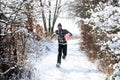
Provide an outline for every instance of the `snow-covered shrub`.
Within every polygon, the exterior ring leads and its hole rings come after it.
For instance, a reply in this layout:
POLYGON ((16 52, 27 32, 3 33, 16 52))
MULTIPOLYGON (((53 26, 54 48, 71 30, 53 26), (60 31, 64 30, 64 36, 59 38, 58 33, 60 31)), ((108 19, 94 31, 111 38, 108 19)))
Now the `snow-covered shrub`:
MULTIPOLYGON (((74 0, 76 5, 74 6, 72 6, 73 11, 73 15, 77 16, 77 19, 84 22, 84 24, 86 24, 92 27, 93 28, 89 31, 88 32, 84 30, 82 25, 81 28, 83 32, 80 34, 82 35, 81 37, 83 40, 80 47, 83 50, 85 50, 89 58, 92 57, 92 61, 96 60, 97 59, 99 63, 99 69, 104 72, 109 74, 110 75, 114 74, 112 75, 115 77, 115 76, 113 75, 118 72, 119 74, 119 69, 113 67, 120 62, 120 56, 120 39, 120 19, 120 0, 98 0, 96 4, 92 3, 95 1, 96 3, 96 0, 85 1, 83 0, 74 0), (88 8, 85 10, 81 7, 83 6, 87 6, 84 8, 88 8), (89 17, 87 16, 86 15, 85 17, 86 13, 90 13, 89 17), (80 14, 83 12, 83 15, 80 14), (88 5, 83 5, 86 4, 88 5), (89 5, 88 3, 89 1, 89 5), (93 4, 90 4, 91 3, 93 4), (93 7, 95 8, 92 8, 93 7)), ((116 77, 119 79, 117 76, 116 77)))
POLYGON ((86 53, 90 61, 94 62, 95 60, 99 60, 99 64, 98 66, 100 67, 98 67, 100 71, 104 72, 108 74, 112 74, 113 72, 113 66, 117 61, 118 63, 117 58, 115 55, 110 54, 111 52, 109 48, 107 48, 107 46, 102 44, 107 43, 105 42, 109 41, 110 38, 106 35, 106 32, 105 32, 101 29, 98 27, 97 27, 93 29, 91 26, 87 25, 83 25, 82 27, 81 25, 81 28, 83 32, 80 34, 82 34, 81 38, 82 37, 83 42, 81 42, 81 49, 85 51, 86 51, 86 53), (83 48, 84 46, 84 50, 83 48))
POLYGON ((98 7, 96 7, 96 11, 95 12, 93 11, 91 16, 92 17, 88 19, 84 19, 85 23, 88 24, 93 27, 93 31, 92 29, 91 32, 93 34, 91 34, 94 38, 95 41, 93 41, 97 43, 96 44, 101 46, 100 49, 100 51, 95 52, 100 55, 96 57, 98 57, 99 58, 101 67, 99 68, 104 69, 101 71, 104 71, 111 75, 113 74, 114 79, 112 80, 117 80, 117 77, 119 80, 119 75, 117 76, 115 75, 119 73, 119 70, 120 68, 115 68, 113 67, 117 64, 119 64, 120 58, 120 52, 119 54, 120 49, 120 45, 119 41, 120 37, 119 35, 120 31, 120 14, 119 16, 120 12, 120 8, 119 6, 115 6, 108 4, 103 4, 103 5, 101 4, 100 6, 105 6, 101 8, 103 9, 101 9, 98 7), (104 34, 102 37, 101 35, 104 33, 104 34), (101 36, 102 38, 99 37, 101 36), (114 71, 114 75, 113 73, 114 71))
POLYGON ((37 35, 33 33, 29 33, 28 36, 25 47, 25 56, 27 57, 25 57, 22 70, 21 75, 22 76, 20 80, 23 80, 21 79, 26 80, 35 80, 33 78, 35 77, 30 77, 35 75, 33 74, 36 69, 35 66, 33 66, 37 61, 41 61, 43 57, 45 57, 47 55, 47 51, 50 50, 49 45, 50 42, 51 44, 51 39, 50 41, 49 36, 45 37, 43 36, 41 40, 37 40, 35 36, 37 35))
POLYGON ((120 78, 120 61, 119 63, 114 65, 114 68, 115 70, 113 74, 110 78, 110 80, 119 80, 120 78))

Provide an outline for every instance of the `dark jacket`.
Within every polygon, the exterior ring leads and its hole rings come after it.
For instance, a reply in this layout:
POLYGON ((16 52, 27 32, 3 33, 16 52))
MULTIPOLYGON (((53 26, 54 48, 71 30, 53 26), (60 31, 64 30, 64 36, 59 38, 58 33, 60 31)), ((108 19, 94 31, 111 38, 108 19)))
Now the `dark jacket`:
POLYGON ((69 33, 72 35, 72 33, 71 33, 67 30, 65 29, 61 29, 63 30, 56 30, 55 32, 58 36, 58 43, 63 45, 67 44, 67 41, 66 41, 64 36, 69 33))

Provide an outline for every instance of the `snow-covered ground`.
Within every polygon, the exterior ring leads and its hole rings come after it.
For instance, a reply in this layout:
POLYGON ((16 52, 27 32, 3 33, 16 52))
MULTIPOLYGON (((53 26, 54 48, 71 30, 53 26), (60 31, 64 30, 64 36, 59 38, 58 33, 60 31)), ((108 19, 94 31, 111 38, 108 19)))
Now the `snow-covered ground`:
POLYGON ((35 67, 34 71, 33 69, 34 75, 32 76, 32 80, 105 80, 105 74, 102 73, 97 70, 97 66, 93 63, 89 62, 87 58, 83 52, 79 50, 79 45, 80 40, 76 39, 68 41, 68 54, 66 58, 66 60, 62 60, 61 67, 59 68, 56 67, 57 56, 58 46, 57 42, 55 39, 51 44, 50 42, 51 47, 50 45, 50 51, 47 52, 48 55, 44 56, 41 61, 40 59, 39 61, 39 57, 38 60, 37 59, 35 63, 33 60, 34 64, 33 67, 35 67))

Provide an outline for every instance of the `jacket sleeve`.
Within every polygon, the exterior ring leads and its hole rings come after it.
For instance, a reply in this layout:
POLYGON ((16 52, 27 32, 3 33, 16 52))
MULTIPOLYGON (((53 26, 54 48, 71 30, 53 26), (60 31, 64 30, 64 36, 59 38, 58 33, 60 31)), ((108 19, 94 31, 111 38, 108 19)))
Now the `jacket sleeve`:
POLYGON ((58 30, 57 30, 55 32, 58 36, 58 30))
POLYGON ((72 37, 72 33, 67 30, 66 29, 66 34, 68 34, 69 33, 72 37))

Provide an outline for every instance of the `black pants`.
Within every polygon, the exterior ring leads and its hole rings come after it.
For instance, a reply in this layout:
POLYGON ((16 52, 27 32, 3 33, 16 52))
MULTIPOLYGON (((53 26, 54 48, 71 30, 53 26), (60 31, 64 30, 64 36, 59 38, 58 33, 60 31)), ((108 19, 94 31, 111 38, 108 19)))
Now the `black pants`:
POLYGON ((65 56, 66 58, 67 54, 67 45, 68 44, 64 45, 59 44, 58 47, 58 52, 57 63, 61 63, 61 56, 65 56), (63 53, 63 54, 62 55, 62 53, 63 53))

